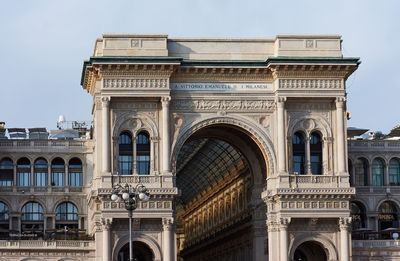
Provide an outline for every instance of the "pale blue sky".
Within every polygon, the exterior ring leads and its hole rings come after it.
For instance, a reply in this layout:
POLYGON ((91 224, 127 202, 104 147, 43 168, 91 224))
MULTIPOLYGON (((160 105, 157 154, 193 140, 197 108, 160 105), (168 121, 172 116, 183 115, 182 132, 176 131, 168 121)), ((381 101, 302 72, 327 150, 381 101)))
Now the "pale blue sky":
POLYGON ((125 1, 121 0, 105 1, 74 0, 62 1, 1 1, 0 18, 0 80, 0 121, 6 121, 6 127, 45 127, 55 129, 58 115, 64 114, 68 120, 91 120, 91 96, 84 91, 80 85, 82 63, 92 55, 95 39, 105 33, 164 33, 172 37, 251 37, 272 38, 279 34, 340 34, 343 38, 343 56, 361 58, 362 63, 355 75, 347 80, 348 106, 353 118, 347 125, 386 132, 399 123, 400 78, 398 61, 400 57, 400 1, 360 1, 345 0, 325 1, 319 0, 267 1, 245 0, 240 1, 212 0, 125 1))

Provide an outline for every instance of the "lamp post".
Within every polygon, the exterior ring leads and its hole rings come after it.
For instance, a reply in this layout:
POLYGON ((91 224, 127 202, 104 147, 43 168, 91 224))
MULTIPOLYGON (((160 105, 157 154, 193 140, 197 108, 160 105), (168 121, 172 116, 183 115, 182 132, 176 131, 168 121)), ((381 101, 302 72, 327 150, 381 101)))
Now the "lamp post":
POLYGON ((128 184, 123 185, 118 184, 113 187, 113 191, 111 197, 111 201, 119 202, 123 201, 125 205, 126 210, 128 210, 129 224, 129 260, 134 261, 133 257, 132 236, 132 220, 133 212, 137 207, 137 203, 139 200, 144 201, 148 201, 150 196, 149 192, 145 186, 141 184, 137 184, 136 187, 133 187, 128 184))

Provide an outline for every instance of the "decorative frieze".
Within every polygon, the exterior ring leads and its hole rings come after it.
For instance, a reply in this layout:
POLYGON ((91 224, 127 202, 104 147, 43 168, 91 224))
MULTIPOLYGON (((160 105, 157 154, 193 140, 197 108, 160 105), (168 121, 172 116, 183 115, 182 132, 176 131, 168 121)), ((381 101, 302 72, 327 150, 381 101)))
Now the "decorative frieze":
POLYGON ((280 79, 279 82, 279 88, 282 89, 343 89, 342 80, 340 79, 280 79))
POLYGON ((218 99, 219 100, 190 99, 182 99, 180 100, 172 100, 172 110, 181 111, 193 110, 202 111, 214 111, 221 110, 233 112, 250 111, 255 111, 272 112, 274 109, 274 100, 233 100, 235 99, 227 100, 229 99, 224 100, 218 99))
POLYGON ((106 89, 168 89, 169 84, 169 80, 167 79, 104 79, 103 82, 103 88, 106 89))

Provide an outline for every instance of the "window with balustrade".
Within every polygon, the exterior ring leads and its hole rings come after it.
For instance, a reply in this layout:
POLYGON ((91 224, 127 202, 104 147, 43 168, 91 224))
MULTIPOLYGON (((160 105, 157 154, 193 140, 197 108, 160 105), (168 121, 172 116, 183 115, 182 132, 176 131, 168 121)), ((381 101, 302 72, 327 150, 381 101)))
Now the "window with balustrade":
POLYGON ((27 203, 22 207, 21 218, 21 222, 22 230, 25 231, 29 231, 36 232, 40 230, 43 230, 43 212, 44 212, 43 208, 41 204, 37 202, 32 201, 27 203))
POLYGON ((375 186, 383 186, 384 184, 384 164, 383 160, 378 158, 379 159, 374 159, 372 163, 372 185, 375 186))
POLYGON ((74 204, 70 202, 64 202, 60 204, 59 204, 56 209, 56 229, 65 229, 66 226, 69 229, 77 229, 78 227, 78 210, 75 204, 74 204))
POLYGON ((391 159, 389 163, 389 181, 390 185, 400 185, 400 163, 399 159, 391 159))
POLYGON ((52 162, 51 169, 52 173, 51 174, 51 185, 58 187, 62 187, 65 186, 65 164, 63 159, 59 158, 55 158, 52 162))
POLYGON ((0 237, 7 237, 9 233, 9 210, 8 205, 0 201, 0 237))
POLYGON ((150 168, 150 142, 149 135, 145 132, 140 132, 137 137, 136 152, 137 170, 138 174, 149 174, 150 168))
POLYGON ((17 162, 17 186, 22 186, 20 187, 26 186, 30 186, 31 184, 31 164, 28 158, 24 157, 25 158, 20 158, 17 162))
POLYGON ((13 186, 14 182, 14 168, 13 161, 9 158, 4 158, 0 160, 0 186, 13 186))
POLYGON ((304 133, 300 132, 296 132, 293 136, 292 144, 293 148, 293 170, 295 174, 306 174, 305 171, 305 137, 304 133))
POLYGON ((132 172, 133 160, 133 152, 132 135, 128 132, 122 132, 119 137, 119 158, 118 156, 119 164, 119 173, 122 175, 130 175, 134 172, 132 172))
POLYGON ((39 158, 35 160, 34 165, 34 185, 38 187, 48 186, 48 163, 46 159, 42 158, 39 158))
POLYGON ((80 159, 78 158, 73 158, 69 161, 68 170, 68 185, 74 187, 79 187, 83 185, 83 178, 82 163, 80 159))
POLYGON ((310 136, 310 153, 311 173, 314 175, 318 175, 322 174, 322 142, 321 135, 316 132, 312 132, 310 136))
POLYGON ((354 185, 357 186, 367 186, 368 184, 368 172, 369 166, 368 161, 364 158, 357 158, 355 162, 354 163, 354 185))
POLYGON ((394 229, 398 228, 399 224, 398 217, 398 209, 395 203, 391 201, 384 201, 379 207, 378 222, 379 220, 379 230, 394 229))

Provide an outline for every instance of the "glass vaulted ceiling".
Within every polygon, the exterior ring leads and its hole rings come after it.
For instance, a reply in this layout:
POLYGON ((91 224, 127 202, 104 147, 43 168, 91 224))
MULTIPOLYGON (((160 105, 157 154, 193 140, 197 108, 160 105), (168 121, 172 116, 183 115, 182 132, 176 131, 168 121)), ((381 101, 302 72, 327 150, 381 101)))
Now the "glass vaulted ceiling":
POLYGON ((242 154, 228 143, 221 140, 210 138, 192 140, 185 144, 179 152, 177 164, 177 186, 181 189, 182 193, 181 199, 184 204, 189 202, 208 187, 222 177, 241 161, 246 162, 242 154))

